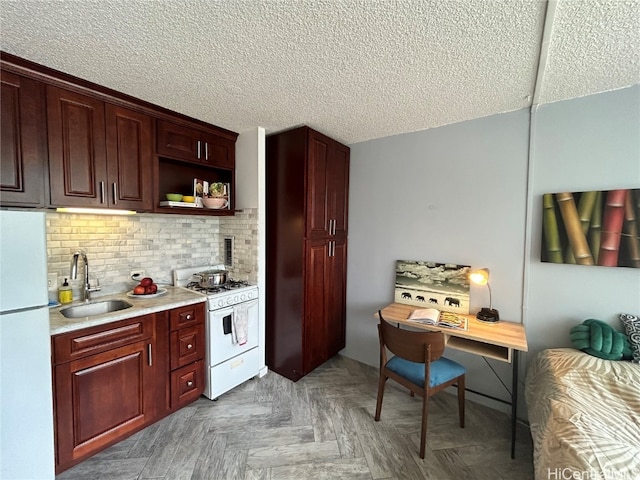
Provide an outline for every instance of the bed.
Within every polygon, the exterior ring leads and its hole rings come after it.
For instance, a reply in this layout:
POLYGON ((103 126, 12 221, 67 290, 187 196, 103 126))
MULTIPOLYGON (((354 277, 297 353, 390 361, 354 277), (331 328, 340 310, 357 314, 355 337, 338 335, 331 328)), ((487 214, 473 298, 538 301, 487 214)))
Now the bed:
POLYGON ((525 394, 531 431, 534 443, 534 467, 537 480, 573 478, 587 479, 640 480, 640 365, 629 361, 615 361, 598 358, 578 350, 568 348, 546 349, 537 354, 529 365, 525 387, 525 394))

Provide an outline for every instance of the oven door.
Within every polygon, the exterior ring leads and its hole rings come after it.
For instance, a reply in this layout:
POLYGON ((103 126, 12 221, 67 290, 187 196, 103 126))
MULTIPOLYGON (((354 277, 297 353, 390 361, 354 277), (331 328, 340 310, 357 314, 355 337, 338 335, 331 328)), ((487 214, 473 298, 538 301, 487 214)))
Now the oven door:
POLYGON ((258 345, 259 328, 258 323, 258 300, 252 301, 222 309, 208 311, 207 322, 207 361, 209 366, 216 365, 253 348, 258 345), (236 322, 242 321, 239 314, 240 308, 246 308, 246 343, 240 344, 237 339, 238 332, 236 330, 236 322))

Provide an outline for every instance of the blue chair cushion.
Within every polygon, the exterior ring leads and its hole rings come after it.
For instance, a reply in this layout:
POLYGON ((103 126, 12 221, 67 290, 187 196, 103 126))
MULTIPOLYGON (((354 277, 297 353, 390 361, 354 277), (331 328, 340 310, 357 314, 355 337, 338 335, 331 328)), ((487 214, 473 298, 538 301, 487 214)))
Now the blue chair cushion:
MULTIPOLYGON (((460 364, 444 357, 442 357, 436 361, 431 363, 430 372, 429 386, 434 387, 446 382, 466 373, 466 369, 460 364)), ((391 371, 417 385, 424 387, 425 366, 424 363, 418 363, 409 361, 397 356, 395 356, 387 362, 386 367, 391 371)))

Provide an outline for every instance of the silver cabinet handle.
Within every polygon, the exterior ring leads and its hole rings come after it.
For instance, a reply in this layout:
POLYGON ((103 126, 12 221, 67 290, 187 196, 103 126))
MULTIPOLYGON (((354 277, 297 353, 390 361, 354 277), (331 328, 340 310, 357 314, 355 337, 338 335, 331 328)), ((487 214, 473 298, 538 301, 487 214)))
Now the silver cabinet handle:
POLYGON ((148 365, 151 366, 153 365, 152 354, 152 344, 148 344, 148 365))
POLYGON ((117 205, 118 201, 118 194, 117 187, 117 183, 114 182, 112 185, 113 195, 113 201, 114 205, 117 205))
POLYGON ((209 142, 205 142, 205 160, 207 161, 209 160, 208 143, 209 142))
POLYGON ((336 223, 337 223, 336 219, 333 219, 333 226, 332 235, 335 235, 336 233, 336 223))
POLYGON ((101 181, 100 184, 100 203, 104 204, 105 202, 105 185, 104 181, 101 181))
POLYGON ((191 318, 191 314, 186 314, 186 317, 185 315, 186 320, 191 320, 192 316, 191 318))
POLYGON ((192 387, 193 385, 193 381, 187 381, 187 383, 186 383, 188 387, 192 387))
POLYGON ((197 142, 197 158, 200 159, 201 157, 201 142, 199 139, 197 142))
POLYGON ((193 345, 192 344, 188 344, 186 348, 189 350, 193 348, 193 345))

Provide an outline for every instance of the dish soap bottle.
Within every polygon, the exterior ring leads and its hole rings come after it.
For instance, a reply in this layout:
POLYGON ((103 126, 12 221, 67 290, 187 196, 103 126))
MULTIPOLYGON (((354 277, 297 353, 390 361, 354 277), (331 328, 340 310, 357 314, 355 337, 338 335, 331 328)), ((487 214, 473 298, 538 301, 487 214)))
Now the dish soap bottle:
POLYGON ((63 304, 71 303, 73 300, 73 294, 72 289, 65 277, 63 285, 59 289, 58 298, 60 303, 63 304))

